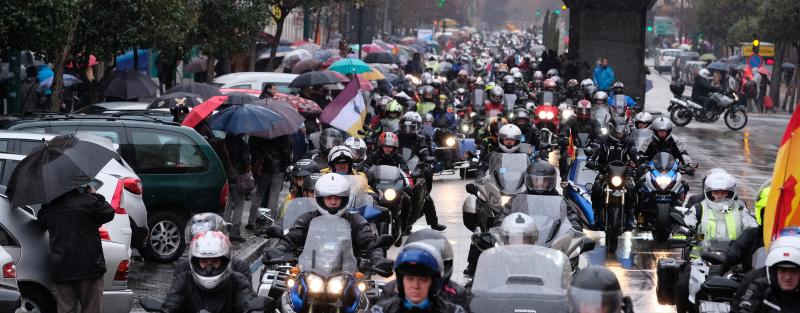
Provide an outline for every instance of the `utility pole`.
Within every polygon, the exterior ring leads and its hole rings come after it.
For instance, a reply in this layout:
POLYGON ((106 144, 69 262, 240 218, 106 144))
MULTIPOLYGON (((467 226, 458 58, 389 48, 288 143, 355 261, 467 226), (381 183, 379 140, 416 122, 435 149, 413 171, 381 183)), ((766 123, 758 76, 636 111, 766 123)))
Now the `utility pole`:
POLYGON ((311 14, 309 6, 305 3, 302 8, 303 10, 303 39, 304 41, 308 41, 311 37, 311 14))
POLYGON ((680 36, 679 40, 682 45, 683 38, 685 38, 685 17, 684 4, 684 0, 680 0, 680 36))
POLYGON ((362 37, 363 33, 362 29, 363 9, 363 5, 358 1, 354 4, 356 5, 357 15, 357 29, 358 53, 358 58, 361 59, 362 57, 362 46, 363 48, 362 41, 362 37))

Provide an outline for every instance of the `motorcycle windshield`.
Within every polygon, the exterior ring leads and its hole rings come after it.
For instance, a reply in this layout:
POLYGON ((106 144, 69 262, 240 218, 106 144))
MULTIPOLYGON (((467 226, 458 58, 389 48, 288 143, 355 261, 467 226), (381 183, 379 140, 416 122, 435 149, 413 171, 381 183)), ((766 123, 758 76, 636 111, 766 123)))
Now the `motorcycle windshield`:
POLYGON ((591 113, 595 120, 601 125, 607 125, 611 119, 611 115, 609 109, 607 105, 593 105, 591 111, 591 113))
POLYGON ((546 91, 542 93, 542 105, 552 106, 554 104, 555 100, 553 92, 549 91, 546 91))
POLYGON ((625 95, 615 95, 614 101, 615 99, 614 108, 616 114, 620 116, 624 114, 626 110, 627 104, 627 100, 625 95))
POLYGON ((472 103, 476 105, 477 106, 482 106, 485 100, 485 93, 483 89, 481 88, 476 88, 472 95, 473 97, 472 103))
POLYGON ((566 216, 566 207, 561 205, 564 201, 563 197, 555 195, 551 196, 543 195, 527 195, 523 197, 519 195, 514 198, 511 207, 511 213, 522 213, 531 216, 535 222, 539 233, 537 244, 542 245, 547 241, 548 237, 552 232, 553 227, 566 216))
POLYGON ((608 164, 607 169, 610 177, 616 176, 625 177, 625 174, 627 167, 622 161, 616 160, 608 164))
POLYGON ((353 253, 353 248, 350 224, 344 219, 338 216, 322 215, 313 219, 310 224, 303 251, 300 255, 298 262, 301 271, 310 271, 322 276, 327 277, 343 272, 354 273, 357 267, 356 259, 353 253))
POLYGON ((634 143, 634 147, 636 148, 638 152, 644 152, 645 146, 644 148, 644 144, 647 143, 648 139, 653 136, 653 131, 648 128, 643 129, 634 129, 629 136, 630 140, 634 143))
POLYGON ((299 216, 305 213, 317 210, 317 205, 315 199, 306 197, 301 197, 299 198, 291 199, 284 205, 284 209, 282 217, 282 224, 284 232, 289 230, 293 225, 299 216))
POLYGON ((413 151, 412 149, 408 148, 402 148, 401 153, 403 160, 405 160, 409 170, 415 170, 419 162, 419 159, 413 151))
POLYGON ((574 143, 576 147, 583 148, 587 147, 589 144, 589 140, 590 138, 589 133, 578 133, 575 137, 575 141, 574 143))
POLYGON ((660 152, 654 156, 651 162, 651 168, 662 173, 666 173, 672 170, 673 166, 674 166, 676 161, 674 157, 670 154, 665 152, 660 152))
POLYGON ((515 94, 504 94, 504 98, 506 110, 509 111, 513 110, 514 107, 517 99, 517 95, 515 94))
POLYGON ((516 194, 523 185, 528 158, 527 154, 523 153, 493 153, 490 159, 490 173, 492 173, 495 182, 502 193, 511 194, 516 194))
POLYGON ((384 190, 389 188, 393 188, 397 191, 401 190, 403 186, 403 179, 401 170, 395 166, 382 165, 373 166, 370 170, 370 176, 374 185, 376 189, 384 190))

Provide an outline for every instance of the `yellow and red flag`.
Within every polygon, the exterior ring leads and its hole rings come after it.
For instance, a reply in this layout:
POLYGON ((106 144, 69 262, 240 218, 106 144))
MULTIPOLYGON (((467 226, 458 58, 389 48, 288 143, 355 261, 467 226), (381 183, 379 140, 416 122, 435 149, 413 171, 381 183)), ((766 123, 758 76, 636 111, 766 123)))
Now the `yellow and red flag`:
POLYGON ((781 142, 777 155, 771 183, 771 188, 765 209, 763 227, 764 244, 768 247, 770 243, 781 230, 788 226, 800 226, 800 180, 800 111, 795 111, 790 120, 781 142))

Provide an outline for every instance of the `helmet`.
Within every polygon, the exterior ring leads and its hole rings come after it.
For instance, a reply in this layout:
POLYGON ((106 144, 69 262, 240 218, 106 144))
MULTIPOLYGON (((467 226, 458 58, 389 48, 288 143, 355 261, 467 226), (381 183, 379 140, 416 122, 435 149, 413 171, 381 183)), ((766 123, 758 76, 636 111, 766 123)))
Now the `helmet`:
POLYGON ((312 192, 312 194, 315 190, 315 186, 321 175, 320 173, 314 173, 310 175, 305 179, 304 178, 303 184, 301 187, 301 191, 300 195, 302 195, 306 192, 312 192))
POLYGON ((622 307, 623 297, 619 282, 613 272, 602 266, 589 266, 576 274, 567 293, 570 306, 573 312, 620 312, 622 307))
POLYGON ((422 99, 425 101, 433 101, 434 99, 433 100, 434 94, 433 96, 434 91, 433 87, 429 85, 427 85, 422 88, 421 93, 422 99))
POLYGON ((582 89, 586 89, 589 86, 594 86, 594 83, 592 79, 591 79, 588 78, 581 81, 580 85, 582 89))
POLYGON ((516 82, 521 82, 523 80, 523 76, 521 72, 517 72, 513 74, 513 77, 516 82))
POLYGON ((320 169, 319 165, 314 161, 310 159, 300 159, 293 165, 290 171, 289 175, 292 177, 304 177, 309 175, 313 173, 319 173, 320 169))
POLYGON ((440 89, 442 86, 442 84, 440 80, 434 78, 432 82, 431 81, 431 86, 435 89, 440 89))
POLYGON ((525 183, 528 190, 537 193, 544 193, 553 191, 556 186, 557 176, 555 166, 544 160, 537 160, 529 165, 527 168, 526 173, 525 183))
POLYGON ((612 91, 616 94, 623 94, 624 92, 624 84, 620 81, 616 81, 618 82, 613 83, 612 87, 612 91))
POLYGON ((545 79, 544 82, 544 89, 548 91, 554 91, 556 87, 556 83, 554 80, 550 79, 545 79))
POLYGON ((593 99, 595 104, 608 104, 608 95, 606 92, 602 91, 599 91, 594 94, 593 99))
POLYGON ((348 170, 342 175, 349 175, 353 169, 353 165, 354 157, 352 152, 347 146, 341 145, 333 148, 328 155, 328 164, 332 172, 336 172, 335 164, 348 164, 348 170))
POLYGON ((698 71, 698 75, 703 78, 706 79, 711 79, 712 77, 710 71, 706 68, 702 68, 698 71))
POLYGON ((538 81, 540 81, 544 79, 544 74, 543 76, 542 72, 537 70, 533 74, 533 80, 538 81))
POLYGON ((444 266, 443 280, 446 281, 450 280, 453 270, 454 254, 452 246, 449 240, 440 232, 429 228, 419 230, 412 233, 407 237, 406 244, 409 244, 415 242, 424 242, 440 250, 440 252, 444 266))
POLYGON ((399 252, 396 258, 394 270, 397 276, 398 292, 401 298, 405 299, 403 280, 404 275, 423 276, 432 277, 432 283, 429 289, 428 299, 432 299, 440 292, 444 282, 442 278, 444 266, 441 254, 439 250, 433 246, 425 242, 413 242, 405 245, 399 252))
POLYGON ((554 76, 550 78, 557 86, 560 86, 562 84, 562 80, 561 80, 560 76, 554 76))
POLYGON ((425 122, 432 123, 434 119, 433 115, 430 113, 426 113, 424 117, 423 118, 423 122, 425 122))
POLYGON ((400 104, 395 100, 391 100, 388 104, 385 113, 386 117, 392 119, 399 118, 400 116, 403 112, 403 108, 401 104, 400 104))
POLYGON ((638 127, 636 128, 641 128, 638 125, 643 122, 645 126, 642 128, 646 128, 651 125, 653 121, 653 117, 650 113, 646 112, 640 112, 633 116, 634 125, 635 123, 638 127))
MULTIPOLYGON (((766 265, 768 268, 768 280, 775 290, 783 290, 777 278, 777 273, 779 268, 799 270, 800 266, 800 238, 796 233, 796 229, 788 232, 786 228, 781 231, 781 236, 774 240, 771 244, 766 259, 766 265), (791 234, 793 232, 796 234, 791 234)), ((797 291, 800 286, 794 286, 794 291, 797 291)))
POLYGON ((360 138, 354 137, 350 137, 345 140, 344 145, 350 149, 352 153, 352 157, 355 162, 362 162, 366 157, 366 151, 367 147, 365 142, 360 138))
POLYGON ((588 102, 590 101, 583 99, 585 100, 580 100, 575 108, 575 112, 578 118, 582 120, 588 120, 591 115, 591 102, 588 102))
POLYGON ((504 245, 521 244, 536 244, 538 237, 538 229, 533 218, 526 214, 517 212, 510 214, 503 219, 500 229, 500 240, 504 245))
POLYGON ((377 108, 380 112, 381 111, 385 110, 387 106, 392 100, 392 98, 387 96, 382 96, 376 103, 376 110, 377 108))
POLYGON ((764 210, 767 204, 768 197, 771 190, 771 179, 762 184, 762 185, 757 194, 755 200, 755 217, 759 225, 762 225, 764 210))
POLYGON ((559 71, 556 69, 551 69, 547 71, 547 73, 546 77, 549 78, 560 75, 559 74, 559 71))
POLYGON ((569 90, 576 90, 578 86, 578 81, 575 79, 570 79, 569 81, 568 79, 567 85, 566 85, 569 90))
POLYGON ((514 110, 513 115, 513 122, 518 126, 527 125, 530 121, 530 116, 529 111, 523 108, 518 108, 514 110))
POLYGON ((597 87, 593 85, 592 85, 584 88, 584 98, 588 99, 592 99, 592 98, 597 91, 597 87))
POLYGON ((655 119, 651 127, 651 128, 654 133, 653 135, 655 140, 660 141, 664 141, 668 140, 671 135, 671 132, 673 127, 673 123, 666 117, 662 116, 656 119, 655 119), (659 131, 666 131, 667 133, 666 138, 661 138, 658 134, 659 131))
POLYGON ((185 243, 190 243, 194 237, 201 233, 211 231, 219 231, 227 234, 228 232, 227 224, 221 216, 213 213, 200 213, 192 216, 186 225, 185 234, 185 243))
POLYGON ((379 147, 392 147, 396 148, 399 147, 399 140, 396 134, 395 134, 391 132, 384 132, 379 135, 378 144, 379 147))
POLYGON ((513 86, 516 82, 516 81, 513 76, 509 75, 503 78, 504 86, 508 87, 513 86))
POLYGON ((707 203, 712 209, 724 211, 730 209, 736 198, 736 182, 734 177, 727 173, 714 173, 705 178, 703 185, 704 189, 705 198, 708 202, 707 203), (715 199, 711 194, 715 191, 723 191, 728 192, 726 196, 720 199, 715 199))
POLYGON ((190 267, 192 273, 192 277, 197 286, 206 291, 214 291, 225 285, 224 283, 230 276, 232 271, 231 264, 231 244, 228 237, 224 233, 217 231, 207 231, 197 235, 191 243, 189 247, 190 267), (218 259, 221 261, 218 267, 202 262, 205 259, 218 259), (200 265, 205 264, 205 269, 200 265))
POLYGON ((501 103, 503 100, 504 94, 504 90, 500 86, 496 86, 491 89, 489 96, 490 101, 494 103, 501 103))
POLYGON ((350 186, 348 180, 342 175, 335 173, 329 173, 321 176, 317 181, 314 187, 316 200, 319 212, 324 215, 333 215, 340 216, 345 212, 344 208, 348 207, 351 201, 350 196, 350 186), (328 207, 326 204, 325 199, 331 196, 339 197, 339 205, 332 207, 328 207))
POLYGON ((469 75, 467 71, 464 68, 457 73, 457 78, 462 79, 467 79, 469 75))
POLYGON ((319 143, 320 149, 324 152, 330 151, 334 147, 342 144, 344 140, 344 136, 338 129, 332 128, 327 128, 323 130, 319 138, 319 143))
POLYGON ((519 149, 522 137, 522 133, 519 127, 515 125, 511 124, 507 124, 502 126, 499 130, 498 138, 499 140, 499 146, 502 151, 507 153, 511 153, 515 152, 519 149), (504 139, 513 139, 515 142, 511 145, 507 145, 504 143, 504 139))
POLYGON ((609 126, 611 136, 609 137, 619 142, 623 142, 625 137, 630 133, 630 127, 627 121, 624 117, 616 116, 610 121, 609 126))
POLYGON ((513 74, 520 73, 520 69, 517 67, 512 67, 510 70, 510 74, 515 75, 513 74))

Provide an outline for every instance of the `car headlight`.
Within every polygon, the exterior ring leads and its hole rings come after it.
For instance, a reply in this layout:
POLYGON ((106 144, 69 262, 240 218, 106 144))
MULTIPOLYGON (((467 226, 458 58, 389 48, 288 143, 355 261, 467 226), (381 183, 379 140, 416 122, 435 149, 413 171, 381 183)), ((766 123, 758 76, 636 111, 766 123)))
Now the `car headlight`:
POLYGON ((611 182, 613 186, 618 187, 622 184, 622 178, 619 176, 614 176, 611 178, 611 182))
POLYGON ((546 119, 553 119, 555 116, 553 112, 549 111, 547 112, 546 113, 546 119))
POLYGON ((538 114, 539 119, 546 119, 547 115, 547 112, 543 111, 540 111, 538 114))
POLYGON ((455 139, 453 137, 449 137, 445 140, 445 144, 449 147, 453 147, 456 143, 455 139))
POLYGON ((608 128, 606 127, 601 127, 601 134, 603 135, 607 135, 608 133, 608 128))
POLYGON ((671 183, 672 181, 669 177, 665 176, 659 176, 656 178, 656 182, 658 186, 662 189, 666 189, 671 183))
POLYGON ((342 276, 338 276, 330 279, 327 284, 326 292, 330 294, 340 294, 342 291, 344 287, 344 277, 342 276))
POLYGON ((309 289, 312 293, 319 293, 323 291, 325 286, 324 285, 324 279, 319 276, 312 274, 306 274, 305 279, 306 283, 309 289))
POLYGON ((505 206, 510 200, 512 198, 509 196, 501 196, 501 205, 505 206))
POLYGON ((571 109, 567 109, 563 111, 562 114, 564 120, 571 118, 574 114, 574 113, 571 109))
POLYGON ((386 189, 383 194, 385 199, 388 201, 393 201, 397 196, 397 192, 393 189, 386 189))

